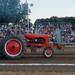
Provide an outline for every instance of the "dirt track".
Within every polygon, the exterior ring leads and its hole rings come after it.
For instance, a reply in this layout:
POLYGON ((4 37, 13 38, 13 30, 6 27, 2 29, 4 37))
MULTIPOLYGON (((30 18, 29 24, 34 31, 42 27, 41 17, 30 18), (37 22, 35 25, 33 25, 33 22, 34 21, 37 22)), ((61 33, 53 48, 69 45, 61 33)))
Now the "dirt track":
MULTIPOLYGON (((12 70, 7 70, 5 71, 4 70, 2 71, 2 70, 0 70, 0 75, 75 75, 75 69, 72 68, 73 70, 64 70, 65 68, 63 70, 50 70, 48 69, 48 70, 43 70, 43 68, 40 70, 37 69, 37 70, 17 70, 17 69, 15 71, 12 71, 12 70)), ((74 58, 72 54, 72 57, 71 58, 69 57, 69 58, 63 58, 64 55, 60 57, 52 58, 51 59, 46 59, 46 58, 26 58, 24 60, 21 60, 21 61, 19 60, 20 62, 22 62, 22 63, 31 63, 32 62, 32 63, 37 63, 38 62, 38 63, 72 63, 75 64, 75 60, 74 60, 75 59, 75 55, 74 55, 74 58), (73 57, 73 58, 72 58, 73 57), (62 58, 62 59, 61 58, 62 58)), ((4 60, 4 59, 3 60, 0 60, 0 63, 6 62, 5 63, 18 63, 18 61, 16 60, 15 61, 8 60, 8 62, 7 62, 7 60, 4 60)), ((75 54, 74 52, 75 52, 74 48, 70 49, 68 48, 67 50, 72 51, 73 54, 75 54)), ((10 69, 10 66, 9 69, 10 69)), ((0 66, 0 67, 2 67, 0 66)), ((19 67, 19 68, 21 68, 19 67)), ((70 53, 70 52, 69 52, 70 53)), ((69 55, 68 56, 69 56, 69 55)), ((14 68, 13 68, 14 69, 14 68)))
POLYGON ((0 71, 0 75, 75 75, 75 72, 73 71, 70 72, 66 71, 68 72, 60 71, 61 72, 57 71, 44 71, 46 72, 42 71, 18 71, 20 72, 14 71, 15 72, 10 71, 4 72, 6 71, 2 71, 1 73, 0 71))

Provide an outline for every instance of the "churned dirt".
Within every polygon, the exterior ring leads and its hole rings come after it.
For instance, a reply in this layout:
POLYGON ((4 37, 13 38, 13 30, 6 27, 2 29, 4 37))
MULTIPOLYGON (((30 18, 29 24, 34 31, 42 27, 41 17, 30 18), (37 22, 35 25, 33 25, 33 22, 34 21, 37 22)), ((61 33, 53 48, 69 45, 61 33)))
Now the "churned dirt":
POLYGON ((11 72, 13 71, 6 71, 8 72, 3 71, 1 72, 0 70, 0 75, 75 75, 75 72, 74 71, 70 72, 66 71, 68 72, 64 71, 59 71, 61 72, 57 71, 22 71, 16 72, 18 71, 11 72))

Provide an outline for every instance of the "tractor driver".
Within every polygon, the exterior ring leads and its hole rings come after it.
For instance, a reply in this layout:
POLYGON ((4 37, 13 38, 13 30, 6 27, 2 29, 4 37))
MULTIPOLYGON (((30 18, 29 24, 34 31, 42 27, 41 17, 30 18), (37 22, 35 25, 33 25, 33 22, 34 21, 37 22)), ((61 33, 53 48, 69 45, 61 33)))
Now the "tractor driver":
POLYGON ((14 27, 13 23, 9 23, 8 26, 6 34, 6 36, 9 35, 14 34, 14 27))

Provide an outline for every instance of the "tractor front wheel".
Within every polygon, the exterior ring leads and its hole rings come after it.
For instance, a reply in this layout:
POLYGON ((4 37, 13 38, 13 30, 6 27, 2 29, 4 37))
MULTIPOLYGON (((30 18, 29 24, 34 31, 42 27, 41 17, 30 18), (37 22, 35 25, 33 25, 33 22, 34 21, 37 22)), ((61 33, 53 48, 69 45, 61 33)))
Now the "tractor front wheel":
POLYGON ((43 51, 43 55, 47 58, 51 58, 53 55, 53 50, 49 48, 48 48, 43 51))

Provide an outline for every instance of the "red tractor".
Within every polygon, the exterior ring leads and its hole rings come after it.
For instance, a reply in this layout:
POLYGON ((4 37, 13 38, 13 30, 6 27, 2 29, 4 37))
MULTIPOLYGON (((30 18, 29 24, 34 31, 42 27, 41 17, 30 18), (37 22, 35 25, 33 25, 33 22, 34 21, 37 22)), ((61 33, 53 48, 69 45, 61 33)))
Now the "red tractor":
POLYGON ((1 50, 1 54, 6 58, 13 59, 17 59, 23 57, 28 48, 33 51, 35 52, 38 48, 38 50, 40 53, 39 49, 40 50, 42 51, 44 56, 49 58, 50 56, 51 58, 54 52, 53 50, 55 47, 63 49, 63 47, 61 46, 59 46, 53 43, 52 38, 51 36, 50 38, 50 36, 46 34, 42 35, 36 34, 25 34, 24 36, 12 35, 8 36, 2 39, 1 37, 2 41, 1 42, 0 48, 1 50))
POLYGON ((30 33, 26 34, 22 34, 24 35, 16 34, 11 34, 4 37, 5 36, 0 36, 0 51, 1 55, 5 57, 5 58, 12 59, 17 59, 22 57, 26 54, 25 53, 28 49, 35 52, 37 50, 38 50, 39 54, 41 50, 42 52, 43 53, 45 57, 52 57, 54 51, 53 50, 54 48, 58 48, 63 49, 63 48, 62 44, 61 46, 56 44, 54 44, 53 39, 53 37, 47 34, 31 34, 33 33, 29 34, 30 33))

